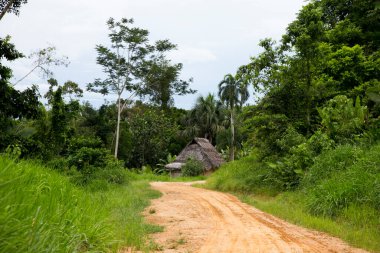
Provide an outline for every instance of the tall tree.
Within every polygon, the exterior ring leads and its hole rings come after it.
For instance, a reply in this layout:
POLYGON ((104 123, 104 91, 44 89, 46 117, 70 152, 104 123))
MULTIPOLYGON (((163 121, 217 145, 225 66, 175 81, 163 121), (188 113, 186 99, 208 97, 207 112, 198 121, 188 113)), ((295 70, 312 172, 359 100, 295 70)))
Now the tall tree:
MULTIPOLYGON (((57 80, 51 78, 48 81, 49 85, 49 90, 44 97, 48 99, 49 104, 51 107, 51 125, 49 133, 49 137, 47 145, 49 145, 50 151, 55 155, 59 154, 63 149, 73 134, 73 127, 72 123, 79 114, 80 106, 78 100, 71 99, 67 104, 64 100, 64 95, 67 94, 66 87, 72 85, 74 82, 68 81, 62 86, 58 84, 57 80)), ((79 91, 78 96, 82 95, 79 91)))
POLYGON ((230 111, 230 121, 231 135, 230 160, 232 161, 234 160, 235 138, 235 123, 234 125, 236 108, 241 107, 248 99, 249 95, 247 85, 240 80, 236 79, 233 75, 229 74, 224 77, 224 78, 219 84, 219 96, 221 100, 226 104, 230 111))
POLYGON ((306 119, 305 117, 307 133, 310 134, 311 126, 311 118, 313 103, 313 98, 316 84, 315 80, 318 73, 318 64, 322 57, 320 48, 320 44, 323 40, 325 36, 325 26, 322 20, 322 11, 313 4, 310 4, 303 7, 301 11, 298 14, 297 19, 290 24, 287 28, 287 32, 283 37, 283 44, 284 48, 293 49, 296 55, 288 62, 291 67, 290 71, 304 91, 305 102, 306 106, 306 119))
POLYGON ((176 45, 172 44, 167 40, 161 40, 156 42, 155 46, 156 52, 150 60, 146 61, 140 74, 144 82, 144 89, 143 94, 149 97, 152 103, 160 106, 162 110, 166 110, 174 103, 173 95, 183 95, 196 93, 196 91, 189 88, 190 83, 192 82, 192 78, 186 81, 179 78, 183 65, 180 63, 174 64, 169 60, 166 57, 165 53, 176 49, 176 45))
POLYGON ((12 13, 12 12, 17 15, 19 14, 19 10, 22 4, 28 3, 27 2, 27 0, 0 0, 0 20, 2 19, 7 12, 12 13))
MULTIPOLYGON (((23 117, 30 118, 35 117, 38 113, 38 108, 39 104, 38 99, 39 94, 36 85, 21 92, 15 89, 11 86, 9 81, 12 76, 12 70, 8 67, 3 65, 2 61, 4 59, 8 61, 13 61, 24 56, 14 48, 16 47, 10 42, 10 38, 9 36, 4 39, 0 38, 0 109, 0 122, 3 121, 3 123, 11 118, 15 119, 19 119, 23 117)), ((0 124, 2 128, 7 124, 0 124)))
POLYGON ((117 159, 118 153, 120 130, 121 113, 125 105, 122 97, 125 92, 129 92, 130 98, 138 94, 141 89, 138 79, 139 70, 142 66, 147 55, 154 51, 154 47, 148 44, 148 30, 132 27, 134 20, 124 18, 119 21, 110 18, 107 23, 110 32, 109 37, 111 41, 110 49, 102 45, 97 45, 96 49, 98 53, 97 62, 103 69, 107 76, 104 80, 96 79, 95 82, 88 84, 87 89, 91 91, 100 93, 106 95, 112 93, 117 95, 117 115, 116 134, 114 155, 117 159))
POLYGON ((0 149, 4 148, 16 141, 10 130, 23 118, 37 118, 40 112, 39 108, 40 104, 38 100, 39 95, 37 87, 33 86, 23 91, 19 91, 13 88, 9 82, 12 75, 12 70, 8 67, 3 65, 3 60, 10 61, 23 57, 21 53, 17 51, 14 45, 10 42, 10 38, 9 36, 4 39, 0 37, 0 149))
POLYGON ((37 50, 29 55, 28 58, 33 60, 33 65, 31 70, 25 75, 20 79, 13 84, 16 85, 27 77, 35 71, 39 71, 43 78, 51 78, 53 77, 53 73, 50 69, 51 66, 63 66, 67 67, 69 65, 69 61, 67 56, 57 56, 56 53, 57 52, 56 47, 52 46, 49 46, 49 47, 37 50))

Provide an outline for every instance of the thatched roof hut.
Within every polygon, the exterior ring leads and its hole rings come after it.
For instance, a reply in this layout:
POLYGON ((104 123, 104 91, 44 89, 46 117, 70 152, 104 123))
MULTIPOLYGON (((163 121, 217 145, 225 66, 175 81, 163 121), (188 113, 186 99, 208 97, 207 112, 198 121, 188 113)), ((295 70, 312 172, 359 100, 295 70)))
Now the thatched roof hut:
POLYGON ((220 166, 224 161, 222 157, 215 148, 207 139, 203 138, 194 138, 181 152, 177 157, 175 161, 171 163, 166 165, 165 168, 170 171, 171 175, 180 175, 182 165, 185 164, 188 159, 192 157, 202 162, 204 166, 204 170, 206 173, 214 170, 220 166))

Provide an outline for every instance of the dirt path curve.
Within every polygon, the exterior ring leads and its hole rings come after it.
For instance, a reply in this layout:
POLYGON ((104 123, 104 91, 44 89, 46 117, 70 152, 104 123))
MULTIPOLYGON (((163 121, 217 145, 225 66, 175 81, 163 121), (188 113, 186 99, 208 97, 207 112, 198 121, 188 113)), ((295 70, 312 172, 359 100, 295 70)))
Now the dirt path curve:
POLYGON ((149 222, 165 226, 164 232, 152 235, 155 242, 162 246, 161 252, 174 252, 225 253, 229 252, 233 253, 258 252, 262 253, 287 252, 367 252, 362 250, 353 248, 338 239, 319 232, 308 230, 288 223, 256 209, 239 201, 236 197, 228 194, 192 187, 190 183, 179 183, 155 182, 151 184, 153 188, 163 193, 162 197, 152 201, 152 205, 145 211, 146 218, 149 222))

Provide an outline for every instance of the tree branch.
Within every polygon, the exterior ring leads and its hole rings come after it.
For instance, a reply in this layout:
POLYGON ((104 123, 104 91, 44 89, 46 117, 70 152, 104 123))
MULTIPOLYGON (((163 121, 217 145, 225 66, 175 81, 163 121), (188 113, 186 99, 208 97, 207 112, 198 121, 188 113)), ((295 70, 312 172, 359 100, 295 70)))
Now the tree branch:
POLYGON ((3 10, 0 14, 0 20, 2 19, 6 12, 8 12, 8 11, 16 0, 10 0, 3 10))

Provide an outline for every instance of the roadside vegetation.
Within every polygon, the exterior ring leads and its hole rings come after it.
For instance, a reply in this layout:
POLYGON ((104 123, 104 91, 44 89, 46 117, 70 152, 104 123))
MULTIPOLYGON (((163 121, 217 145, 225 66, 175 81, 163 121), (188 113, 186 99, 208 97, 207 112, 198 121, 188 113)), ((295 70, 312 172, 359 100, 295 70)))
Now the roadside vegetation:
POLYGON ((321 0, 310 2, 301 9, 295 21, 289 24, 280 43, 267 38, 261 41, 263 52, 238 69, 236 77, 247 84, 254 86, 256 92, 263 94, 256 105, 243 107, 238 118, 239 127, 237 131, 243 136, 243 144, 239 152, 244 157, 236 161, 227 163, 208 179, 206 187, 223 191, 234 192, 245 201, 267 212, 301 225, 330 233, 342 238, 356 246, 379 252, 380 224, 380 143, 380 82, 379 53, 380 41, 374 25, 379 25, 379 6, 375 2, 363 1, 355 1, 348 8, 345 1, 321 0))
POLYGON ((149 245, 148 234, 162 229, 145 223, 140 213, 149 203, 149 199, 160 197, 159 193, 150 189, 148 181, 142 180, 137 181, 130 178, 126 172, 122 173, 126 181, 122 184, 113 184, 104 180, 95 182, 85 187, 77 186, 70 182, 70 178, 62 175, 52 169, 41 166, 38 162, 28 161, 17 162, 4 156, 0 156, 0 196, 2 209, 1 213, 0 252, 98 252, 117 251, 120 247, 127 246, 143 249, 147 249, 155 245, 149 245))
POLYGON ((157 249, 158 245, 151 241, 149 234, 162 231, 161 227, 145 223, 141 213, 149 204, 151 199, 160 197, 160 193, 150 189, 149 182, 153 180, 170 181, 192 181, 203 178, 184 178, 172 179, 166 175, 158 176, 150 172, 138 173, 123 169, 118 172, 117 177, 123 177, 122 181, 110 181, 105 178, 98 178, 85 185, 78 185, 76 175, 64 175, 51 168, 42 165, 37 161, 17 161, 6 155, 0 155, 0 196, 2 210, 0 217, 1 228, 0 233, 0 252, 116 252, 123 248, 131 248, 146 251, 157 249))

